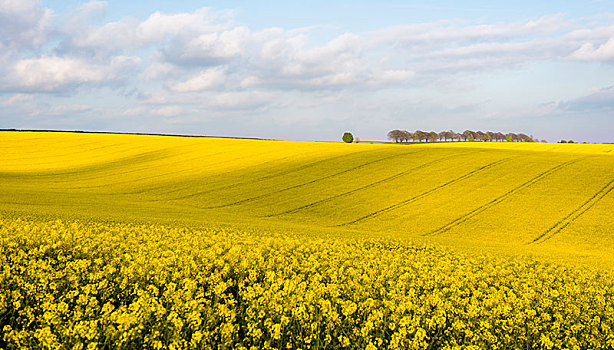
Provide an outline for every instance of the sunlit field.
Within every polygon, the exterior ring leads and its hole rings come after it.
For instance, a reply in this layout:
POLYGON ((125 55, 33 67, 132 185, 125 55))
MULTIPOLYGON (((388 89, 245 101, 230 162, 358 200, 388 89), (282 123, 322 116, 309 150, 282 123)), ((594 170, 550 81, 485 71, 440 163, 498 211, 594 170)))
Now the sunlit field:
POLYGON ((424 144, 356 144, 158 136, 66 133, 0 132, 0 290, 0 348, 384 348, 570 348, 614 348, 614 214, 614 145, 463 142, 424 144))

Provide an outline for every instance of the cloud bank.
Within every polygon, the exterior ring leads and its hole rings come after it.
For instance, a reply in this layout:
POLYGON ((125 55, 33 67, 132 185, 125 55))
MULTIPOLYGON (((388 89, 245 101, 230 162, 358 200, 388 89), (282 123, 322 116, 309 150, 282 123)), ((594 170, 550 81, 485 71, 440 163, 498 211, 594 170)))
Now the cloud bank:
MULTIPOLYGON (((614 63, 614 27, 608 19, 572 18, 562 13, 512 22, 478 24, 461 21, 440 21, 390 26, 366 32, 327 32, 323 36, 317 27, 287 28, 273 27, 255 30, 235 21, 231 11, 203 8, 183 13, 152 12, 145 20, 129 17, 116 21, 105 21, 106 2, 91 1, 60 15, 35 0, 0 0, 0 104, 4 110, 0 115, 6 127, 47 126, 58 120, 57 127, 111 128, 117 130, 130 130, 138 124, 139 131, 190 131, 200 123, 220 134, 231 132, 238 119, 245 126, 240 135, 279 137, 275 132, 267 134, 268 126, 273 130, 281 125, 309 125, 313 128, 305 138, 326 139, 329 134, 315 135, 316 130, 329 123, 336 134, 341 125, 380 132, 377 127, 412 127, 399 122, 416 122, 398 114, 432 110, 445 114, 441 120, 432 119, 429 129, 457 127, 443 122, 455 117, 463 118, 487 101, 466 101, 450 98, 445 108, 433 107, 435 98, 456 89, 471 88, 471 75, 522 69, 538 62, 563 62, 567 64, 598 64, 608 66, 614 63), (63 119, 53 119, 59 111, 66 111, 63 119), (103 95, 105 102, 89 102, 103 95)), ((607 111, 613 111, 611 87, 577 100, 558 103, 566 111, 590 108, 597 104, 607 111)))

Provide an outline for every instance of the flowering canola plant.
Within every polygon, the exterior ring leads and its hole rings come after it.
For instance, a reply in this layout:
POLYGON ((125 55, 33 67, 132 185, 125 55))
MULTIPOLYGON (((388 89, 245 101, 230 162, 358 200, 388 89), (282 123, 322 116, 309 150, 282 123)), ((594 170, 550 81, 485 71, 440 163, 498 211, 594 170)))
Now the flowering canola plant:
POLYGON ((93 349, 103 348, 198 349, 314 349, 321 348, 460 349, 481 348, 504 349, 577 349, 614 347, 614 281, 611 274, 544 263, 524 257, 504 258, 494 256, 462 254, 438 247, 385 238, 311 237, 231 230, 222 228, 191 228, 90 221, 30 219, 8 216, 0 220, 0 348, 93 349))

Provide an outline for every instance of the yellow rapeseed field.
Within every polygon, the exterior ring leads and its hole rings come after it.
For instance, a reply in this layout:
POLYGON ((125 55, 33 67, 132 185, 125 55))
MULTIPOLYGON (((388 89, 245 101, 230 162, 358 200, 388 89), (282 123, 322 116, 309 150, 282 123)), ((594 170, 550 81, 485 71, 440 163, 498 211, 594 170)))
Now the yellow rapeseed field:
POLYGON ((218 228, 197 230, 162 226, 74 221, 48 221, 7 218, 0 223, 1 251, 0 304, 4 346, 8 348, 121 348, 125 349, 242 348, 264 349, 271 348, 389 348, 393 349, 462 348, 567 348, 571 349, 610 348, 614 347, 614 282, 611 274, 599 274, 536 262, 526 258, 475 257, 427 245, 417 246, 398 240, 362 237, 358 239, 271 234, 266 232, 240 232, 218 228))
POLYGON ((321 348, 474 349, 563 349, 614 348, 614 214, 614 145, 486 143, 394 144, 357 144, 72 133, 0 132, 0 348, 96 349, 101 348, 254 348, 316 349, 321 348))

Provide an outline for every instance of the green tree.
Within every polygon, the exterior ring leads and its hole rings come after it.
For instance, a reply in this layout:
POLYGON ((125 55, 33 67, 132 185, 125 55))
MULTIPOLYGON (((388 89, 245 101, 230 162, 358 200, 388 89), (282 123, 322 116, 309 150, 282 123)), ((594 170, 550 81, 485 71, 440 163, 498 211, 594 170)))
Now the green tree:
POLYGON ((513 140, 512 136, 511 134, 507 134, 505 137, 505 140, 508 142, 512 142, 513 140))
POLYGON ((346 143, 352 143, 354 139, 353 135, 349 132, 345 132, 343 135, 342 140, 346 143))

